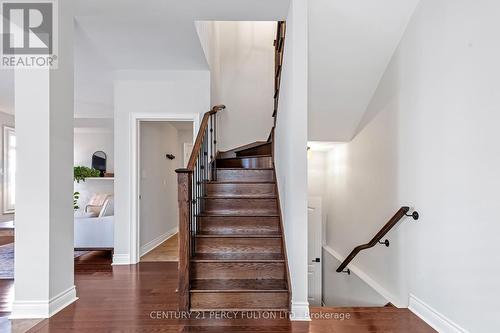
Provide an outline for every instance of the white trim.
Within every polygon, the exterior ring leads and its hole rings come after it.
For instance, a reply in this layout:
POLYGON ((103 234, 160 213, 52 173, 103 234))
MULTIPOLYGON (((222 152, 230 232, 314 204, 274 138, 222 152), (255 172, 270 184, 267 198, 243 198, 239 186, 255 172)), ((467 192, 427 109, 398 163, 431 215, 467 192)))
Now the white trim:
POLYGON ((462 328, 451 320, 415 296, 411 294, 409 296, 409 310, 411 311, 419 317, 437 331, 441 333, 468 333, 468 331, 462 328))
POLYGON ((74 133, 77 134, 87 134, 106 133, 113 133, 113 129, 112 128, 100 127, 75 127, 74 129, 74 133))
POLYGON ((163 234, 144 245, 140 247, 140 257, 144 256, 145 255, 154 249, 173 236, 178 233, 178 227, 176 227, 163 234))
POLYGON ((11 214, 15 213, 15 209, 7 209, 8 203, 8 172, 8 142, 9 144, 8 135, 9 133, 13 133, 15 137, 16 132, 14 127, 5 125, 3 127, 3 163, 2 167, 3 181, 3 214, 11 214))
MULTIPOLYGON (((379 284, 372 278, 363 271, 357 266, 350 263, 348 267, 352 273, 359 277, 363 281, 367 284, 377 292, 389 302, 399 308, 405 308, 407 305, 400 301, 398 297, 397 297, 379 284)), ((323 248, 330 254, 339 261, 342 262, 346 259, 345 258, 329 246, 324 244, 323 248)))
POLYGON ((129 118, 130 142, 130 158, 129 162, 130 166, 130 196, 129 200, 130 204, 130 233, 129 237, 130 251, 130 256, 128 264, 137 264, 140 259, 140 239, 139 216, 139 183, 138 178, 139 162, 138 158, 139 154, 139 127, 140 121, 193 121, 194 133, 197 133, 197 129, 199 128, 200 114, 186 114, 154 113, 131 113, 129 118))
POLYGON ((112 265, 130 265, 130 256, 127 254, 113 254, 113 260, 112 265))
POLYGON ((292 301, 291 307, 290 320, 293 321, 311 321, 311 319, 309 313, 309 303, 307 302, 296 302, 292 301))
POLYGON ((47 301, 14 301, 12 309, 12 313, 8 319, 24 319, 45 318, 49 318, 77 300, 75 286, 74 285, 47 301))

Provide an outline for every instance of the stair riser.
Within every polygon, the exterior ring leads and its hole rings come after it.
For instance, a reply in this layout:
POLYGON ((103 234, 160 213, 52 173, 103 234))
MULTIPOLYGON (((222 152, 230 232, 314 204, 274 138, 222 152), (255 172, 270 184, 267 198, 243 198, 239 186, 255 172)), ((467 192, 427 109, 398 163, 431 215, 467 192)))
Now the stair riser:
POLYGON ((215 199, 204 199, 205 205, 204 212, 210 214, 261 214, 259 215, 268 214, 277 214, 278 212, 276 199, 230 199, 217 198, 215 199))
POLYGON ((195 262, 191 265, 192 269, 193 279, 285 279, 285 268, 284 263, 280 262, 265 263, 261 262, 195 262))
POLYGON ((243 169, 239 170, 229 169, 223 170, 225 169, 217 169, 217 181, 227 181, 250 182, 256 182, 263 181, 261 182, 275 181, 273 173, 273 170, 265 169, 267 170, 251 170, 243 169))
POLYGON ((262 155, 267 155, 272 153, 272 148, 271 144, 267 144, 241 151, 236 153, 237 156, 243 156, 262 155))
POLYGON ((270 196, 276 196, 275 183, 243 184, 238 184, 210 183, 206 185, 206 187, 208 196, 270 196))
POLYGON ((288 308, 288 294, 283 292, 229 292, 225 293, 209 292, 204 292, 202 293, 191 293, 191 306, 195 309, 271 309, 275 308, 277 309, 288 308))
POLYGON ((196 253, 215 253, 219 254, 232 253, 281 253, 281 238, 196 238, 196 253))
POLYGON ((226 168, 272 168, 272 157, 248 157, 246 158, 241 158, 225 159, 217 160, 217 167, 226 168))
POLYGON ((202 233, 207 234, 220 234, 224 235, 237 234, 250 234, 254 235, 259 234, 279 234, 280 229, 279 226, 279 219, 276 217, 271 217, 261 218, 257 217, 233 218, 210 218, 204 217, 200 219, 200 228, 202 233))

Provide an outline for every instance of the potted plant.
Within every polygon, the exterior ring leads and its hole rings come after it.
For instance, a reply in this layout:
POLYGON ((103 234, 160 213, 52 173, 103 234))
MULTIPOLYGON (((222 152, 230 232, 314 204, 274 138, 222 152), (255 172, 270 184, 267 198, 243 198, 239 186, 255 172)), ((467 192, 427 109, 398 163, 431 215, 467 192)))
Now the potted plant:
POLYGON ((74 210, 78 210, 80 207, 78 205, 78 200, 80 197, 80 193, 78 192, 74 192, 74 198, 73 196, 74 201, 73 199, 74 210))
POLYGON ((78 183, 80 183, 80 181, 85 181, 86 178, 91 177, 100 177, 100 171, 96 169, 90 168, 83 166, 75 166, 74 169, 74 180, 78 183))

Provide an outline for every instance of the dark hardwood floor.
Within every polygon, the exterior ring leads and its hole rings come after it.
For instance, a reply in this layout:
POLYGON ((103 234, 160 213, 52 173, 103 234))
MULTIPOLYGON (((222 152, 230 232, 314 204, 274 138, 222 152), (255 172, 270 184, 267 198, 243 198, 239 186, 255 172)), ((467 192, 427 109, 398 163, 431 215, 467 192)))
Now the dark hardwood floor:
POLYGON ((165 262, 147 262, 132 266, 110 266, 110 256, 104 253, 83 256, 75 262, 77 292, 79 300, 48 320, 44 320, 28 332, 90 332, 94 333, 117 332, 253 332, 265 333, 278 332, 356 333, 361 332, 426 333, 434 331, 407 309, 385 308, 313 308, 313 322, 292 322, 282 319, 270 319, 258 318, 255 313, 238 314, 238 320, 211 318, 214 314, 206 313, 203 320, 194 318, 186 319, 170 318, 176 314, 177 304, 176 288, 177 282, 177 264, 165 262))

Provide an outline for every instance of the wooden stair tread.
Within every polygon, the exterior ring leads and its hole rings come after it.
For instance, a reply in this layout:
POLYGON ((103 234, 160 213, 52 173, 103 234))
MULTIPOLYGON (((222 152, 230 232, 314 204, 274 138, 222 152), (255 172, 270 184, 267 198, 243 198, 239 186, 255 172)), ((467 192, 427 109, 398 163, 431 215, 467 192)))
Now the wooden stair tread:
POLYGON ((257 141, 255 142, 241 146, 235 148, 224 152, 224 153, 231 152, 238 152, 244 150, 246 150, 257 147, 267 144, 267 142, 265 141, 257 141))
POLYGON ((196 262, 284 262, 284 256, 280 253, 198 253, 190 260, 196 262))
MULTIPOLYGON (((245 309, 239 308, 217 308, 217 311, 222 312, 234 312, 232 313, 243 312, 247 313, 250 312, 254 313, 265 312, 267 313, 272 312, 277 313, 282 312, 289 313, 290 309, 286 308, 282 307, 284 308, 243 308, 245 309)), ((214 309, 208 308, 201 308, 193 307, 192 306, 191 311, 196 312, 200 312, 198 313, 205 312, 210 313, 214 311, 214 309)), ((252 328, 252 331, 255 331, 255 328, 252 328)), ((209 316, 208 314, 207 317, 209 316)))
POLYGON ((237 153, 242 152, 253 149, 258 148, 267 144, 269 143, 266 141, 257 141, 252 143, 237 147, 230 150, 225 151, 221 151, 217 153, 217 157, 215 158, 236 156, 237 153))
POLYGON ((245 195, 222 195, 216 196, 213 195, 209 196, 204 196, 199 198, 202 199, 275 199, 278 197, 275 195, 270 195, 266 196, 266 195, 253 196, 245 195))
POLYGON ((194 279, 191 284, 191 292, 287 292, 287 285, 285 280, 279 279, 206 279, 194 279))
POLYGON ((203 183, 208 184, 234 184, 238 185, 253 184, 276 184, 276 182, 274 181, 250 181, 246 182, 240 181, 235 181, 230 180, 226 181, 206 181, 203 183))
POLYGON ((272 237, 281 237, 281 233, 279 231, 267 230, 259 230, 258 229, 257 234, 252 234, 252 232, 257 232, 252 230, 251 232, 245 233, 233 233, 229 231, 225 232, 223 231, 219 231, 215 230, 213 231, 207 230, 209 231, 204 231, 199 234, 199 235, 206 236, 221 237, 225 236, 242 237, 250 237, 248 238, 257 237, 261 238, 272 237))
POLYGON ((195 236, 198 238, 281 238, 281 234, 279 233, 267 234, 224 234, 204 233, 200 233, 195 236))
POLYGON ((218 212, 216 213, 204 212, 204 213, 196 215, 198 217, 279 217, 279 214, 270 213, 256 214, 239 214, 234 212, 222 213, 218 212))
POLYGON ((231 170, 244 171, 261 170, 274 170, 274 168, 227 168, 217 167, 217 170, 231 170))
POLYGON ((219 157, 215 159, 218 160, 222 160, 239 159, 244 159, 261 158, 269 158, 273 156, 269 154, 261 154, 259 155, 253 155, 243 156, 225 157, 219 157))

